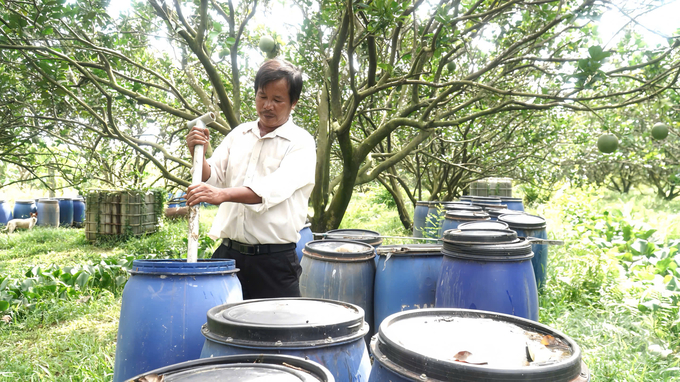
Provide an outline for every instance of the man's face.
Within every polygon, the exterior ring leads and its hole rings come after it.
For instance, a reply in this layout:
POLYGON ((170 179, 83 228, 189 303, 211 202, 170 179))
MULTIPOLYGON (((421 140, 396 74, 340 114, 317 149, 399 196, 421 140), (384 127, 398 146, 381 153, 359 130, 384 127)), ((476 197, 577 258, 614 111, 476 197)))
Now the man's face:
POLYGON ((291 104, 288 92, 288 81, 284 78, 267 83, 266 85, 258 90, 256 97, 256 108, 260 121, 261 126, 268 130, 272 131, 286 122, 292 110, 296 103, 291 104))

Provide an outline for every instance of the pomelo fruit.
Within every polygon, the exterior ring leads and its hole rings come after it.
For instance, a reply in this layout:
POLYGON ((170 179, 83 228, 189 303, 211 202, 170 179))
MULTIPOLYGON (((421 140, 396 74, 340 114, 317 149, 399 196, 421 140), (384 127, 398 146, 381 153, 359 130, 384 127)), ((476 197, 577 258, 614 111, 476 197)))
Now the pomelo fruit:
POLYGON ((276 43, 274 39, 270 36, 262 36, 259 42, 259 47, 262 51, 266 53, 270 52, 274 50, 276 46, 276 43))
POLYGON ((230 55, 230 49, 227 47, 226 47, 221 51, 220 51, 219 55, 220 59, 222 59, 227 56, 230 55))
POLYGON ((272 59, 276 57, 277 55, 277 51, 276 49, 266 53, 268 59, 272 59))
POLYGON ((455 70, 456 66, 454 62, 450 62, 446 65, 448 72, 453 72, 455 70))
POLYGON ((654 139, 659 140, 665 139, 668 136, 669 126, 663 123, 657 123, 652 127, 651 132, 651 134, 654 139))
POLYGON ((618 147, 618 140, 616 136, 612 134, 604 134, 599 137, 597 142, 597 146, 600 151, 604 153, 611 153, 615 151, 618 147))

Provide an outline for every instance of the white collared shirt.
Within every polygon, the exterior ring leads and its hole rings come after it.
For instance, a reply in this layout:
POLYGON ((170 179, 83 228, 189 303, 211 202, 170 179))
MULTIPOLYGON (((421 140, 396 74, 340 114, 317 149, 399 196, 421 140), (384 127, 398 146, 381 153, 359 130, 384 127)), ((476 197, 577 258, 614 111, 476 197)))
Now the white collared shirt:
POLYGON ((315 180, 316 153, 314 139, 308 132, 294 124, 290 116, 288 121, 273 131, 261 137, 257 121, 243 123, 229 133, 207 161, 211 168, 211 175, 205 183, 221 188, 246 186, 263 199, 260 204, 247 204, 226 202, 221 204, 209 234, 212 239, 227 238, 249 244, 273 244, 294 243, 299 240, 299 232, 304 226, 307 214, 309 197, 313 188, 315 180))

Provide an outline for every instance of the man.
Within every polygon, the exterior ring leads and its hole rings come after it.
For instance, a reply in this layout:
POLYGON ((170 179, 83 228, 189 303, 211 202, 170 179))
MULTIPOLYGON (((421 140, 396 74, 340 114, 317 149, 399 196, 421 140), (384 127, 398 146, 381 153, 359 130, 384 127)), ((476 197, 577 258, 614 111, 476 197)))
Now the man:
MULTIPOLYGON (((294 124, 290 115, 298 101, 303 83, 301 72, 290 63, 283 60, 269 60, 261 66, 255 78, 256 106, 258 120, 241 124, 231 131, 216 149, 209 160, 203 159, 202 183, 188 188, 187 204, 192 206, 202 202, 221 205, 209 234, 213 239, 222 238, 222 243, 212 257, 235 259, 245 299, 300 296, 299 281, 301 269, 295 250, 295 244, 305 223, 309 197, 313 188, 316 156, 314 139, 308 132, 294 124)), ((193 127, 185 139, 192 155, 196 144, 209 144, 209 130, 193 127)))

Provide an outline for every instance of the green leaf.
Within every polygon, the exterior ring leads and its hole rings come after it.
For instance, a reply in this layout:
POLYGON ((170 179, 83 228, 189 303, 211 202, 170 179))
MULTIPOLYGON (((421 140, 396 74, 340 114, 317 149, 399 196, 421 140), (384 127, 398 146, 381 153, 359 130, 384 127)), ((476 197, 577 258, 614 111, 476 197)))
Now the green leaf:
POLYGON ((8 301, 0 300, 0 311, 4 311, 8 310, 10 305, 8 301))
POLYGON ((82 272, 77 278, 75 282, 76 286, 77 284, 81 290, 84 289, 84 288, 88 281, 90 277, 90 276, 88 273, 84 272, 82 272))

